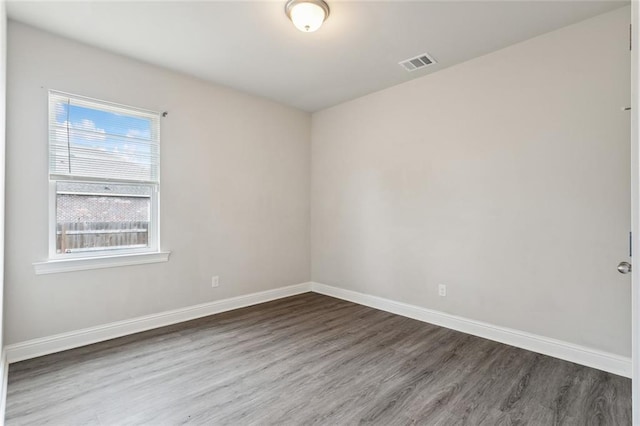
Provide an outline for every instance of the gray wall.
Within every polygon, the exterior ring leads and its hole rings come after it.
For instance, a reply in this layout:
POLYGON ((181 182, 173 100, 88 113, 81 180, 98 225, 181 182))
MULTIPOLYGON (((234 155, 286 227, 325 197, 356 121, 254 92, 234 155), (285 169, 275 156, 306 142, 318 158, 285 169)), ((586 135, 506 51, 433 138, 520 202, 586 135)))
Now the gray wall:
POLYGON ((312 124, 312 280, 628 356, 631 351, 630 278, 616 273, 617 262, 628 259, 628 232, 630 228, 629 113, 620 110, 630 104, 629 8, 623 8, 416 80, 314 114, 312 124), (439 282, 448 285, 448 296, 442 299, 437 292, 439 282))
POLYGON ((18 23, 9 22, 7 171, 6 336, 7 344, 215 300, 310 281, 309 239, 310 119, 309 114, 44 33, 18 23), (32 262, 47 260, 47 171, 47 92, 49 88, 159 111, 169 110, 169 116, 162 121, 161 198, 161 248, 173 251, 168 263, 35 276, 32 262), (220 288, 211 289, 211 275, 220 275, 220 288))

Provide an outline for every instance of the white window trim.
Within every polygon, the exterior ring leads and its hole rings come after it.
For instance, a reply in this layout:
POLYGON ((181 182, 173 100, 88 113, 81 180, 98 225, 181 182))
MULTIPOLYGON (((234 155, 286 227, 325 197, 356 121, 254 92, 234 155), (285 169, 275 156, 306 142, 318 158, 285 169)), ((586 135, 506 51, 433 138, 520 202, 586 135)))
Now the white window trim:
MULTIPOLYGON (((150 185, 152 189, 150 218, 148 233, 148 247, 129 249, 108 249, 89 252, 63 253, 57 253, 56 244, 57 221, 56 214, 56 182, 61 181, 94 182, 106 182, 110 180, 94 179, 77 179, 72 176, 63 176, 59 178, 50 175, 49 181, 48 222, 48 257, 46 261, 33 263, 34 270, 37 275, 125 266, 164 262, 169 260, 170 251, 160 251, 160 200, 159 163, 158 165, 158 178, 156 182, 113 182, 120 183, 150 185)), ((122 108, 128 112, 129 109, 160 119, 160 113, 148 111, 133 107, 56 91, 49 91, 49 93, 68 95, 78 101, 84 99, 106 105, 113 109, 122 108)), ((48 111, 48 121, 51 121, 51 111, 48 111)), ((161 132, 158 126, 157 132, 161 132)), ((158 141, 161 135, 158 133, 158 141)), ((51 104, 49 100, 49 108, 51 104)))
POLYGON ((109 256, 87 257, 68 259, 57 259, 33 263, 34 268, 36 275, 87 270, 126 266, 154 263, 168 262, 170 254, 170 251, 159 251, 157 252, 149 252, 133 254, 121 254, 109 256))

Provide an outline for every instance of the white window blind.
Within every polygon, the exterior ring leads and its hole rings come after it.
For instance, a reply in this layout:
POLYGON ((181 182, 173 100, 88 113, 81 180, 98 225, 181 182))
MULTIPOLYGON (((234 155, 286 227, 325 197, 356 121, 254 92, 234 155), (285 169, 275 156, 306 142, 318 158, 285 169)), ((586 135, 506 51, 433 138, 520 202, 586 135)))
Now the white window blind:
POLYGON ((53 91, 49 91, 49 168, 50 178, 54 180, 65 179, 98 180, 133 182, 159 183, 159 128, 160 114, 152 112, 53 91))

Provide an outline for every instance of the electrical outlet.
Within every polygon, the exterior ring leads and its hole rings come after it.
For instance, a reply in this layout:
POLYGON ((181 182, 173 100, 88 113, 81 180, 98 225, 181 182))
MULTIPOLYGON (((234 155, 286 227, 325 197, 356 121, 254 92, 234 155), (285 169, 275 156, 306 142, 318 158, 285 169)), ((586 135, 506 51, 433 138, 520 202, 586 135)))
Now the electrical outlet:
POLYGON ((446 296, 446 285, 444 284, 439 284, 438 287, 438 292, 439 296, 444 297, 446 296))
POLYGON ((217 276, 213 276, 212 279, 211 286, 214 287, 214 288, 219 286, 219 277, 217 276))

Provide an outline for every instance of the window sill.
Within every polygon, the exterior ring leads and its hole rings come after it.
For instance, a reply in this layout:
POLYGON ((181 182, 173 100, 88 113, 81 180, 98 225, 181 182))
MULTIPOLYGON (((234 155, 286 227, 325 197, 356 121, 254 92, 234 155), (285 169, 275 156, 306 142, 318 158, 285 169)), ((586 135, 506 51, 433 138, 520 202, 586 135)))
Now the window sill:
POLYGON ((168 261, 170 252, 160 252, 133 254, 67 259, 57 259, 33 263, 34 268, 36 275, 46 274, 67 272, 125 266, 134 265, 165 262, 168 261))

